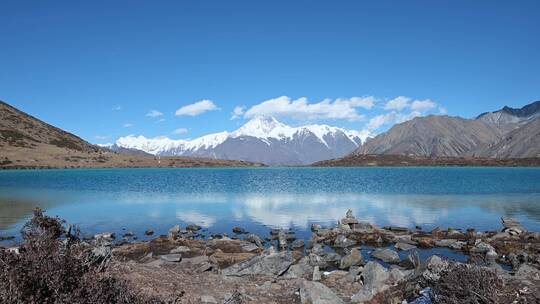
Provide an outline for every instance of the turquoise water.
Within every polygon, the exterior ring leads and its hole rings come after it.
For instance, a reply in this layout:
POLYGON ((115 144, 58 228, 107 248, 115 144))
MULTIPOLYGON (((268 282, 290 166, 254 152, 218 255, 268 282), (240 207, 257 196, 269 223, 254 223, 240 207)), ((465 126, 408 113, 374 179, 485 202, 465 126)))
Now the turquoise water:
POLYGON ((481 230, 500 230, 500 216, 510 216, 519 219, 529 230, 540 231, 540 169, 534 168, 262 168, 256 169, 229 168, 225 169, 122 169, 0 171, 0 235, 16 235, 22 224, 29 218, 34 207, 39 206, 46 209, 49 215, 57 215, 71 223, 79 225, 83 233, 92 234, 96 232, 113 231, 121 235, 124 230, 134 231, 142 240, 145 229, 152 229, 158 234, 165 234, 170 227, 176 224, 196 223, 205 228, 205 234, 231 232, 232 227, 241 226, 252 232, 266 235, 269 228, 280 227, 291 228, 302 236, 309 236, 309 227, 313 222, 332 226, 350 207, 358 218, 369 221, 381 226, 389 225, 413 227, 417 225, 427 230, 435 227, 474 228, 481 230))

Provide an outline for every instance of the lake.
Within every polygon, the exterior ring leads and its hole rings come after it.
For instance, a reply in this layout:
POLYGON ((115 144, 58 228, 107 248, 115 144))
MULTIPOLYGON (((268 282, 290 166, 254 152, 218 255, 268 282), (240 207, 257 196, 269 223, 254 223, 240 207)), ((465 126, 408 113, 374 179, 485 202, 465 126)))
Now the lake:
POLYGON ((472 226, 480 230, 501 230, 500 217, 505 216, 516 217, 528 230, 540 231, 540 169, 536 168, 224 168, 220 169, 105 169, 0 171, 0 236, 17 235, 24 222, 28 220, 36 206, 46 209, 49 215, 56 215, 81 228, 83 234, 111 231, 120 235, 126 231, 133 231, 143 241, 145 230, 152 229, 158 234, 166 234, 170 226, 194 223, 203 226, 205 235, 224 232, 232 235, 231 229, 236 225, 266 237, 270 227, 292 228, 301 237, 309 237, 311 224, 334 225, 351 207, 356 217, 383 226, 387 225, 412 227, 419 226, 426 230, 436 227, 465 229, 472 226))

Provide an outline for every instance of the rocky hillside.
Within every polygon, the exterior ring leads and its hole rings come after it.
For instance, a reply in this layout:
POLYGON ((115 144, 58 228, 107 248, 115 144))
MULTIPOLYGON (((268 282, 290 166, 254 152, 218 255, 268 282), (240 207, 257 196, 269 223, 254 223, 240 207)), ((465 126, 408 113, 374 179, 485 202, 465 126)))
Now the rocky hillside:
POLYGON ((25 113, 5 103, 0 101, 0 169, 31 168, 77 168, 100 167, 202 167, 225 166, 259 166, 259 164, 237 161, 218 160, 202 158, 176 157, 169 157, 157 158, 138 151, 133 151, 132 155, 121 155, 104 148, 93 145, 70 133, 55 127, 25 113))
POLYGON ((11 106, 4 102, 0 101, 0 146, 4 148, 11 147, 34 149, 47 145, 53 146, 58 148, 90 153, 95 153, 100 151, 99 147, 93 145, 70 133, 50 125, 11 106))
POLYGON ((377 136, 358 149, 355 154, 381 154, 438 157, 443 156, 462 156, 469 151, 479 146, 484 144, 497 142, 502 136, 501 132, 495 128, 491 128, 481 121, 464 119, 459 117, 437 116, 430 116, 426 117, 418 117, 411 120, 394 126, 387 132, 377 136))
POLYGON ((507 107, 497 111, 483 114, 474 119, 466 119, 457 117, 435 116, 419 117, 409 121, 396 125, 386 132, 370 140, 356 150, 352 155, 366 155, 370 154, 399 155, 430 157, 483 157, 506 158, 523 158, 540 157, 539 136, 540 130, 538 120, 540 116, 540 100, 518 109, 507 107))
POLYGON ((479 157, 504 158, 523 158, 540 157, 540 117, 537 118, 516 129, 514 129, 507 133, 501 140, 494 144, 489 145, 485 145, 475 150, 471 155, 479 157))

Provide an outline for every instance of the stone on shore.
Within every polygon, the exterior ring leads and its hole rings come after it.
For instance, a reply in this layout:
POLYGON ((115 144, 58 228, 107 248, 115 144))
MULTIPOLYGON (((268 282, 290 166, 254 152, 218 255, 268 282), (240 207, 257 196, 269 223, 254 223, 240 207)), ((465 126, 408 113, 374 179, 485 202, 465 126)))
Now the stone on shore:
POLYGON ((348 269, 352 266, 355 266, 362 265, 364 261, 361 253, 359 249, 357 248, 353 248, 347 255, 342 258, 341 259, 339 267, 341 269, 348 269))
POLYGON ((202 228, 201 226, 194 224, 190 224, 186 226, 186 230, 189 231, 193 232, 201 230, 202 228))
POLYGON ((235 227, 232 229, 233 233, 239 234, 243 234, 247 232, 246 231, 244 228, 239 227, 235 227))
POLYGON ((349 239, 345 236, 344 235, 340 235, 335 239, 334 243, 334 247, 345 248, 350 247, 356 245, 356 241, 349 239))
POLYGON ((168 254, 166 255, 162 255, 161 254, 160 259, 166 262, 171 262, 176 263, 181 261, 182 259, 182 258, 181 254, 168 254))
POLYGON ((245 237, 245 241, 252 243, 253 243, 259 247, 263 247, 263 240, 258 236, 254 234, 249 234, 245 237))
POLYGON ((292 242, 291 247, 291 248, 295 249, 299 249, 305 247, 305 245, 304 240, 298 239, 300 240, 296 240, 292 242))
POLYGON ((332 290, 323 284, 319 282, 303 281, 300 288, 300 298, 302 304, 340 304, 344 303, 332 290))
POLYGON ((168 234, 168 238, 171 239, 175 239, 179 237, 181 232, 181 229, 179 225, 175 225, 175 226, 169 229, 168 234))
POLYGON ((223 269, 222 274, 228 276, 260 275, 281 275, 295 262, 291 252, 287 251, 275 252, 272 250, 268 250, 261 254, 256 256, 248 260, 231 266, 225 269, 223 269))
POLYGON ((154 231, 150 229, 149 229, 145 231, 145 235, 148 236, 152 236, 154 233, 154 231))
POLYGON ((374 257, 387 263, 399 263, 401 260, 397 252, 393 250, 385 248, 386 249, 376 249, 371 255, 374 257))
POLYGON ((395 248, 399 250, 406 251, 408 251, 417 248, 416 246, 409 244, 400 242, 395 244, 395 248))
POLYGON ((313 268, 312 281, 320 281, 322 279, 321 274, 319 267, 320 266, 314 266, 313 268))

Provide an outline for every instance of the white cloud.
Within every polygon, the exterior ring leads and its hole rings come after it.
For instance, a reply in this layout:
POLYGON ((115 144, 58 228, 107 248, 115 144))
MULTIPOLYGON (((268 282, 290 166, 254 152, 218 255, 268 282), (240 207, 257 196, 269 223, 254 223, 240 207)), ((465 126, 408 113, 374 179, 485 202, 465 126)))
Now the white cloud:
POLYGON ((122 109, 122 107, 118 105, 118 106, 113 107, 112 110, 117 111, 123 110, 122 109))
POLYGON ((447 109, 444 107, 439 105, 438 110, 439 110, 439 114, 444 115, 448 114, 447 113, 447 109))
POLYGON ((366 126, 368 130, 375 130, 385 125, 391 125, 404 122, 412 119, 416 117, 422 116, 422 113, 418 111, 413 111, 407 114, 399 113, 393 110, 392 112, 375 116, 369 120, 366 126))
POLYGON ((129 123, 125 123, 123 126, 123 128, 129 128, 133 127, 133 124, 129 123))
POLYGON ((108 138, 110 136, 97 135, 96 134, 95 139, 100 140, 104 140, 108 138))
POLYGON ((210 100, 202 100, 195 103, 181 107, 175 112, 176 116, 197 116, 204 113, 208 111, 218 110, 219 108, 210 100))
POLYGON ((236 106, 233 111, 230 119, 232 120, 240 118, 244 113, 245 107, 243 106, 236 106))
POLYGON ((284 116, 299 120, 332 119, 345 119, 351 121, 361 120, 365 117, 357 111, 357 107, 368 109, 372 108, 375 103, 375 98, 371 96, 365 97, 354 97, 347 99, 326 99, 317 103, 309 103, 308 99, 304 97, 293 100, 289 97, 285 96, 280 97, 264 101, 252 107, 245 112, 244 117, 249 118, 260 115, 284 116))
POLYGON ((409 102, 411 101, 411 98, 410 98, 403 96, 399 96, 387 102, 384 108, 386 110, 395 110, 400 111, 410 106, 409 102))
POLYGON ((424 100, 417 100, 413 101, 410 107, 412 111, 418 111, 422 112, 430 110, 436 108, 436 103, 428 99, 424 100))
POLYGON ((183 134, 188 132, 188 129, 186 128, 177 128, 179 129, 176 129, 171 133, 177 135, 183 134))
POLYGON ((163 116, 163 113, 159 111, 155 110, 153 110, 149 111, 146 115, 148 117, 156 118, 159 117, 163 116))

